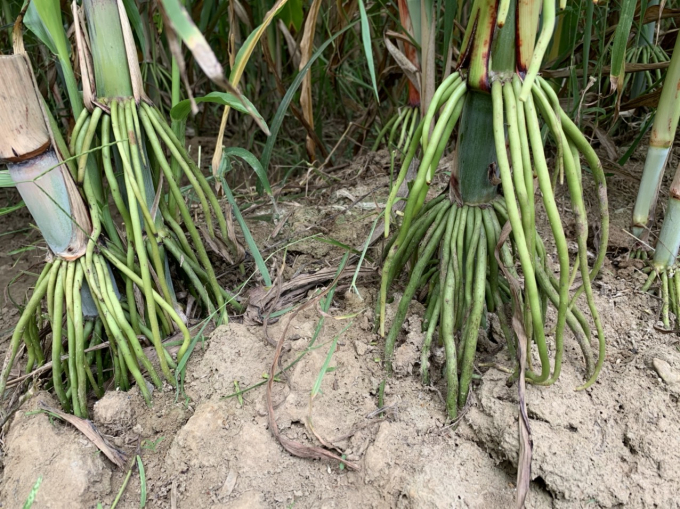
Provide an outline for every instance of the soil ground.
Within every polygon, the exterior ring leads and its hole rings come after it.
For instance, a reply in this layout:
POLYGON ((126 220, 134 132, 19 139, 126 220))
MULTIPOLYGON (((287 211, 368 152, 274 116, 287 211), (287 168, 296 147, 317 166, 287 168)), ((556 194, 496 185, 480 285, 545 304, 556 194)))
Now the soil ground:
MULTIPOLYGON (((41 402, 56 408, 56 400, 38 389, 3 429, 0 507, 21 507, 39 476, 43 478, 33 508, 69 508, 110 507, 133 469, 117 508, 139 507, 143 489, 150 508, 388 508, 502 508, 514 506, 518 439, 517 387, 506 385, 508 353, 492 344, 480 345, 479 376, 462 419, 455 423, 447 421, 442 396, 446 388, 436 368, 444 353, 434 350, 433 386, 423 386, 419 379, 422 305, 412 303, 396 353, 395 376, 387 380, 382 412, 378 405, 378 389, 383 376, 381 339, 373 330, 377 271, 358 279, 356 293, 344 279, 326 315, 311 307, 300 312, 288 326, 281 365, 295 364, 274 380, 273 406, 279 428, 286 439, 326 448, 358 466, 355 471, 332 462, 294 457, 281 446, 268 427, 265 384, 275 351, 267 339, 278 341, 291 314, 265 327, 253 321, 253 314, 234 318, 198 343, 189 362, 183 395, 168 387, 153 393, 153 407, 146 406, 136 387, 127 393, 112 391, 90 408, 94 423, 104 437, 129 458, 125 468, 117 468, 72 426, 34 411, 41 402), (310 345, 321 316, 325 321, 314 344, 310 345), (143 464, 145 483, 141 483, 136 458, 143 464), (253 388, 237 398, 234 391, 253 388)), ((609 180, 612 227, 610 254, 594 288, 607 339, 607 356, 599 380, 587 391, 574 391, 584 380, 584 365, 574 338, 568 334, 563 373, 554 387, 527 387, 527 403, 534 444, 529 508, 680 508, 680 354, 677 335, 657 330, 657 298, 638 291, 644 279, 640 265, 624 259, 631 242, 623 230, 628 225, 635 182, 616 173, 609 180)), ((389 180, 384 154, 369 154, 333 175, 333 185, 311 193, 279 201, 279 214, 287 220, 279 229, 248 214, 249 224, 259 244, 268 254, 288 245, 283 280, 340 264, 344 249, 321 240, 329 239, 361 249, 386 198, 389 180)), ((20 250, 40 241, 36 232, 7 233, 27 225, 26 211, 1 218, 0 283, 3 288, 22 271, 39 272, 41 247, 20 250)), ((0 325, 4 349, 18 314, 5 292, 0 325)), ((10 286, 11 295, 20 303, 36 276, 26 275, 10 286)), ((283 250, 269 261, 273 275, 282 264, 283 250)), ((538 232, 546 236, 549 231, 543 215, 538 213, 538 232)), ((560 188, 557 200, 566 208, 566 189, 560 188)), ((394 314, 397 299, 388 308, 388 317, 394 314)), ((364 267, 377 268, 369 259, 364 267)))

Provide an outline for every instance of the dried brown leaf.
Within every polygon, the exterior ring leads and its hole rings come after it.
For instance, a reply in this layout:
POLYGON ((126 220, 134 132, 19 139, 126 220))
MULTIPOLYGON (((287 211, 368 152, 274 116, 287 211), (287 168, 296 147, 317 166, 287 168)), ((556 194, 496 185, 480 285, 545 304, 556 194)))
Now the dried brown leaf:
POLYGON ((126 456, 120 451, 109 444, 100 434, 97 429, 91 421, 74 416, 48 406, 41 400, 38 404, 39 408, 71 424, 75 427, 82 433, 119 468, 123 468, 127 460, 126 456))
POLYGON ((524 325, 522 312, 524 308, 522 304, 520 283, 507 269, 501 259, 500 251, 502 246, 508 238, 511 231, 510 223, 508 221, 503 228, 495 250, 495 256, 510 286, 515 311, 512 320, 512 325, 518 344, 517 353, 519 365, 518 389, 519 409, 518 429, 519 437, 519 446, 516 501, 516 509, 524 509, 526 498, 530 490, 531 472, 531 464, 533 444, 530 425, 526 409, 526 386, 525 375, 528 343, 524 325))
POLYGON ((386 33, 384 40, 386 48, 399 66, 405 75, 414 86, 419 93, 421 92, 421 75, 419 70, 416 65, 411 62, 408 57, 395 46, 388 38, 386 33))
MULTIPOLYGON (((311 58, 313 52, 315 31, 319 11, 321 4, 321 0, 313 0, 305 22, 302 41, 300 45, 301 57, 298 70, 302 70, 311 58)), ((314 128, 314 123, 311 73, 305 73, 302 84, 300 102, 303 115, 310 127, 314 128)), ((307 136, 306 141, 306 149, 311 163, 315 160, 315 142, 311 137, 307 136)))

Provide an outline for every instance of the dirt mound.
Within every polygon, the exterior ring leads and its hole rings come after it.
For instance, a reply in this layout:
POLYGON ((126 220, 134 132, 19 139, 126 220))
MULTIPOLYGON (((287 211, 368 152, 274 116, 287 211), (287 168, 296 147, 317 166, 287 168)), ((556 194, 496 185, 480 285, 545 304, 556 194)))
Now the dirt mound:
POLYGON ((73 428, 37 410, 40 401, 56 409, 59 405, 49 394, 40 392, 16 413, 5 440, 4 474, 0 492, 1 507, 22 507, 37 480, 43 478, 33 508, 68 509, 90 508, 111 492, 112 469, 110 464, 92 443, 73 428))

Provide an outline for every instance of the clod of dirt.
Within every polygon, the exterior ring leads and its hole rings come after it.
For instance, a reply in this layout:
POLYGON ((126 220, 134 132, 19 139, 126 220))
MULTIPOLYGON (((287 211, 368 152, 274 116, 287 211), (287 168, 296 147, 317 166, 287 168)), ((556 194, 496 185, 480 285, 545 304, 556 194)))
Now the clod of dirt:
POLYGON ((112 391, 106 393, 103 398, 96 402, 94 406, 94 420, 100 430, 110 435, 118 436, 132 427, 133 423, 133 407, 130 394, 119 391, 112 391))
POLYGON ((652 362, 654 368, 658 374, 666 383, 672 391, 676 393, 680 392, 680 375, 672 369, 669 363, 662 359, 654 358, 652 362))
POLYGON ((355 350, 357 354, 357 355, 361 356, 365 355, 368 350, 369 346, 365 343, 361 341, 357 340, 354 343, 355 350))
MULTIPOLYGON (((230 459, 221 444, 229 439, 228 426, 225 416, 224 403, 205 402, 199 405, 194 414, 176 436, 166 458, 166 466, 169 471, 184 473, 189 472, 193 475, 200 475, 204 487, 208 487, 212 495, 216 497, 228 476, 230 459)), ((189 484, 186 489, 191 490, 193 485, 189 484)))
POLYGON ((211 335, 202 362, 192 370, 187 370, 187 381, 185 387, 187 395, 196 402, 208 399, 215 394, 222 396, 235 392, 238 387, 242 390, 263 380, 262 375, 267 370, 263 366, 263 360, 270 358, 272 351, 265 345, 265 341, 262 335, 262 328, 248 326, 231 322, 217 328, 211 335), (253 331, 258 331, 259 337, 253 331))
POLYGON ((407 322, 405 326, 408 331, 405 341, 401 345, 396 348, 393 361, 393 368, 396 374, 404 376, 412 374, 414 365, 420 361, 420 354, 424 340, 425 334, 421 331, 422 325, 421 319, 414 314, 407 322))
POLYGON ((51 421, 46 413, 34 413, 40 400, 57 409, 58 404, 49 394, 41 392, 18 411, 12 422, 5 443, 7 455, 4 459, 4 473, 0 496, 4 507, 22 507, 38 478, 43 478, 35 500, 34 507, 57 509, 93 508, 100 499, 111 492, 111 466, 94 445, 72 427, 57 420, 51 421))
MULTIPOLYGON (((570 364, 565 364, 559 381, 549 388, 527 386, 527 401, 534 447, 531 479, 544 486, 554 497, 553 508, 575 508, 592 503, 594 507, 677 507, 677 494, 680 490, 680 480, 676 474, 680 469, 680 438, 675 431, 680 414, 669 393, 657 388, 658 383, 643 376, 647 371, 631 364, 623 367, 623 372, 604 371, 595 386, 587 391, 573 391, 581 383, 580 376, 570 364)), ((517 431, 517 400, 516 387, 506 387, 507 375, 492 369, 486 373, 477 394, 478 405, 470 409, 467 417, 480 445, 488 450, 499 461, 508 461, 516 466, 518 446, 517 431)))

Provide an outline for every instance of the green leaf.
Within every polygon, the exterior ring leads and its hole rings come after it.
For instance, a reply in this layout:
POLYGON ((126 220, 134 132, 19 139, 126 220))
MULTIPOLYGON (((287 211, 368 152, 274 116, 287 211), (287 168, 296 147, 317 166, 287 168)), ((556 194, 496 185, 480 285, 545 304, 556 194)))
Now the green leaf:
POLYGON ((371 37, 368 18, 363 0, 359 0, 359 5, 361 24, 361 31, 364 50, 369 70, 376 99, 379 101, 374 61, 372 52, 371 37))
POLYGON ((0 188, 4 188, 15 187, 15 183, 10 175, 8 170, 0 170, 0 188))
POLYGON ((22 208, 25 207, 25 203, 21 200, 20 202, 14 205, 6 207, 0 208, 0 216, 6 215, 22 208))
POLYGON ((625 73, 625 57, 626 49, 637 2, 637 0, 623 0, 621 4, 621 11, 619 20, 617 25, 612 48, 612 56, 610 76, 611 86, 612 91, 615 90, 619 96, 622 91, 625 73))
POLYGON ((227 199, 231 206, 234 214, 242 230, 246 243, 250 249, 250 253, 254 260, 263 278, 264 284, 268 287, 272 285, 271 278, 265 263, 241 213, 238 207, 235 199, 224 177, 228 164, 228 159, 223 157, 218 170, 218 175, 227 199))
POLYGON ((443 51, 445 57, 448 50, 451 43, 454 25, 455 16, 457 12, 457 0, 444 0, 445 7, 444 10, 444 42, 443 51))
MULTIPOLYGON (((407 3, 413 31, 412 37, 420 48, 422 45, 422 23, 421 0, 407 0, 407 3)), ((453 30, 453 23, 452 21, 450 29, 453 30)), ((451 11, 451 15, 455 14, 455 11, 451 11)), ((444 14, 450 14, 447 10, 444 14)), ((447 26, 445 24, 445 36, 447 26)))
POLYGON ((318 375, 310 395, 311 400, 315 398, 321 390, 321 385, 324 377, 327 372, 331 372, 336 369, 329 367, 332 357, 335 352, 339 338, 343 333, 349 329, 353 322, 351 321, 334 337, 323 365, 318 375))
MULTIPOLYGON (((196 62, 211 81, 217 84, 238 98, 248 113, 252 115, 259 127, 268 135, 269 133, 267 126, 261 122, 261 117, 252 110, 251 105, 236 87, 236 82, 230 82, 225 78, 222 66, 203 35, 196 25, 185 7, 177 0, 160 0, 171 29, 176 33, 177 37, 183 41, 192 53, 196 62)), ((183 57, 178 45, 171 45, 171 50, 178 63, 183 63, 183 57)))
POLYGON ((272 191, 268 179, 267 175, 259 160, 248 150, 238 147, 229 147, 224 149, 223 153, 223 157, 227 157, 232 156, 241 158, 253 168, 264 190, 267 194, 272 195, 272 191))
POLYGON ((138 467, 140 479, 140 509, 144 509, 146 505, 147 495, 147 488, 145 472, 141 457, 138 454, 136 458, 138 467))
POLYGON ((58 51, 54 41, 51 35, 42 21, 36 8, 36 2, 31 2, 26 12, 24 19, 24 23, 29 30, 49 49, 52 54, 56 55, 58 51))
POLYGON ((142 55, 146 55, 148 45, 140 13, 134 0, 122 0, 131 26, 134 31, 140 45, 142 55))
POLYGON ((201 12, 199 23, 199 28, 202 33, 205 33, 209 22, 211 17, 214 13, 215 0, 207 0, 203 2, 203 6, 201 12))
POLYGON ((59 0, 33 0, 30 4, 24 21, 26 26, 58 57, 75 119, 79 116, 83 108, 82 100, 70 60, 70 46, 67 40, 63 25, 59 0))
POLYGON ((35 501, 36 496, 38 492, 43 479, 43 477, 39 476, 36 482, 32 488, 27 499, 24 504, 22 509, 30 509, 35 501))
MULTIPOLYGON (((266 123, 253 104, 244 96, 240 99, 231 93, 225 92, 211 92, 205 96, 195 98, 195 103, 200 103, 205 102, 223 105, 227 105, 236 110, 243 113, 256 115, 260 122, 266 126, 266 123), (243 102, 247 103, 244 106, 243 102)), ((191 104, 189 99, 178 102, 171 110, 170 113, 172 120, 181 121, 186 119, 191 111, 191 104)))
POLYGON ((238 84, 248 62, 260 38, 271 22, 281 11, 287 2, 287 0, 278 0, 271 10, 267 12, 263 21, 247 38, 238 52, 232 69, 230 75, 230 82, 235 86, 238 84))
POLYGON ((279 12, 278 16, 286 25, 289 28, 293 27, 296 31, 300 31, 303 22, 304 16, 302 0, 289 0, 279 12))

